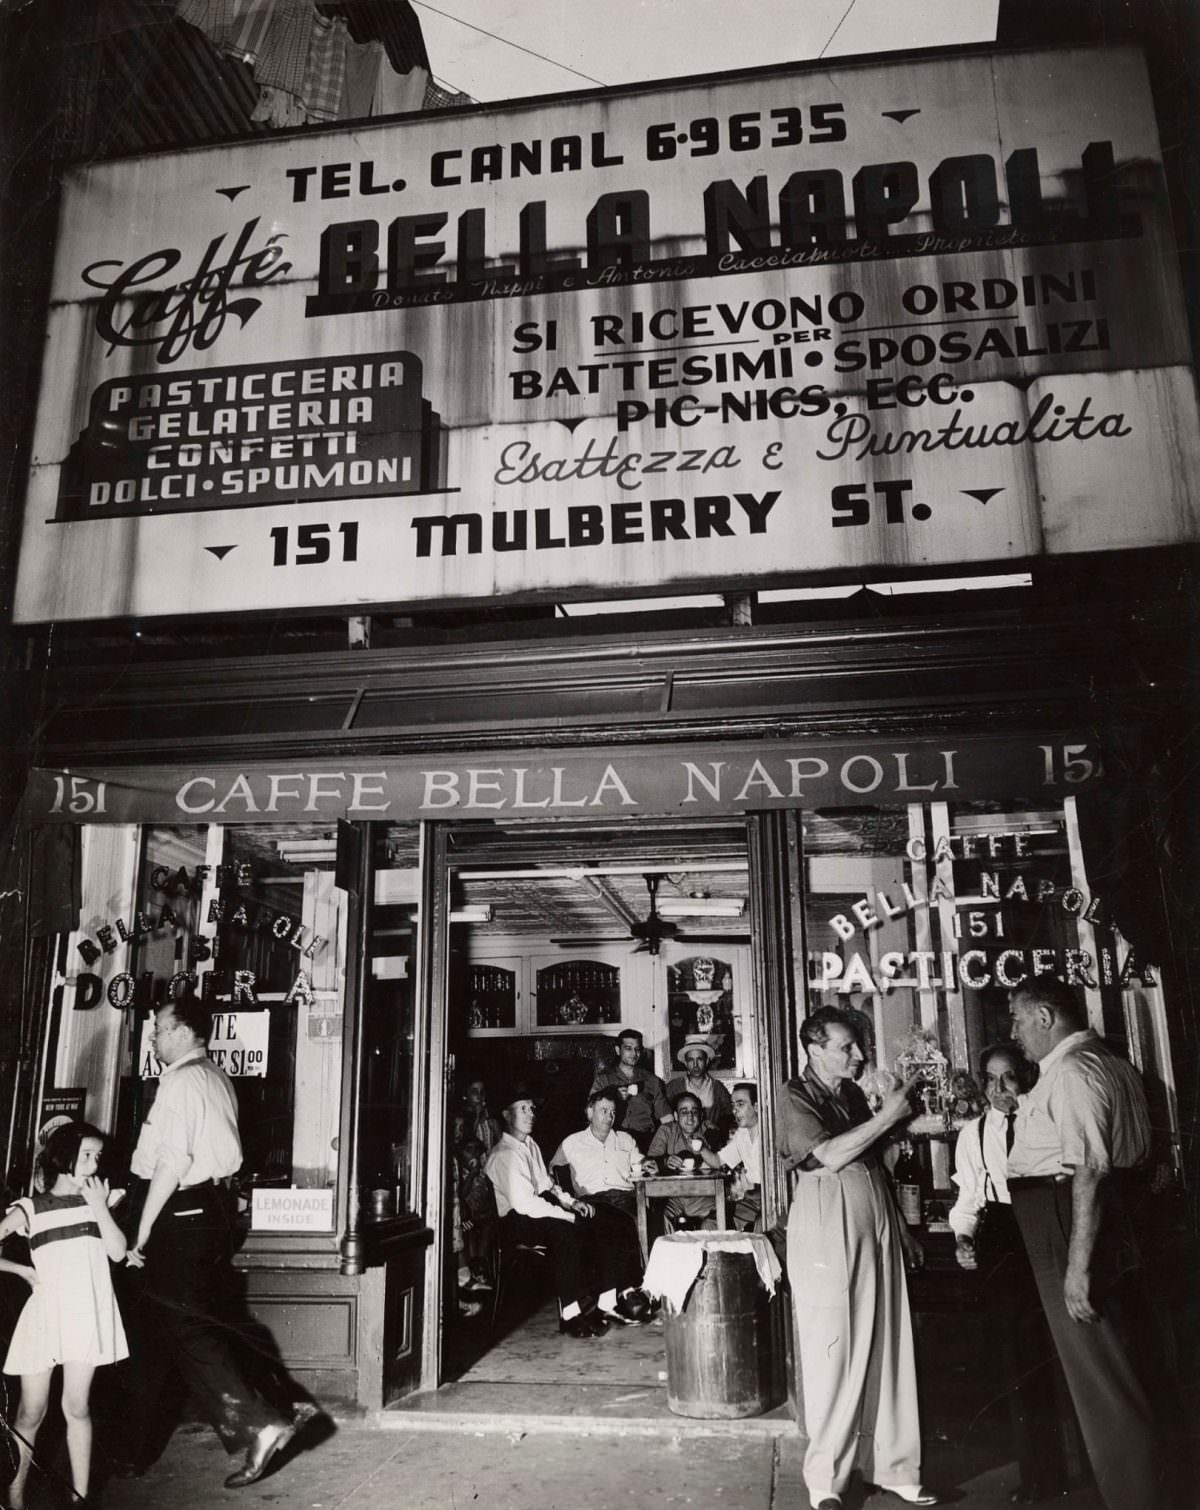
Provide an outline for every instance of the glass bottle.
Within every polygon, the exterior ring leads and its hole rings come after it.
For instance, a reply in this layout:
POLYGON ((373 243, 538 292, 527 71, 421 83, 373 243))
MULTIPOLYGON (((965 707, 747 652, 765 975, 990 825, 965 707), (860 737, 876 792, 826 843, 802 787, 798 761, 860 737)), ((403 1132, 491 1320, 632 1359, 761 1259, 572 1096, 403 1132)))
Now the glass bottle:
POLYGON ((914 1228, 921 1224, 922 1214, 921 1169, 912 1142, 906 1138, 900 1145, 900 1153, 893 1171, 893 1176, 900 1212, 907 1225, 914 1228))

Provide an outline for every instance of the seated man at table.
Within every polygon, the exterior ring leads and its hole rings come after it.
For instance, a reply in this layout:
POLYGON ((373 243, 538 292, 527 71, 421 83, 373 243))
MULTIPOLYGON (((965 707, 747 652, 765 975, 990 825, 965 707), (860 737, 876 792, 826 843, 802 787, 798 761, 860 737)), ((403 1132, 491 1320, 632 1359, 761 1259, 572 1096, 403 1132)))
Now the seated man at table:
POLYGON ((729 1140, 716 1154, 722 1166, 736 1171, 731 1191, 735 1201, 732 1219, 733 1226, 741 1230, 761 1230, 761 1149, 756 1086, 749 1082, 740 1082, 733 1087, 732 1104, 736 1127, 729 1140))
MULTIPOLYGON (((683 1093, 674 1103, 675 1121, 659 1127, 651 1141, 646 1157, 656 1162, 661 1173, 682 1174, 722 1168, 721 1160, 708 1146, 703 1125, 703 1110, 699 1099, 691 1093, 683 1093)), ((715 1201, 711 1193, 692 1196, 672 1197, 666 1202, 665 1213, 668 1231, 709 1226, 715 1229, 715 1201)))
POLYGON ((578 1339, 604 1334, 611 1319, 631 1323, 646 1319, 650 1305, 639 1288, 641 1268, 636 1236, 631 1244, 623 1240, 627 1219, 603 1204, 584 1201, 553 1184, 532 1133, 536 1113, 533 1095, 519 1084, 511 1090, 502 1111, 505 1131, 489 1156, 485 1169, 495 1192, 502 1241, 545 1245, 549 1251, 560 1309, 560 1331, 578 1339))
MULTIPOLYGON (((643 1172, 643 1160, 633 1137, 614 1128, 617 1111, 617 1091, 611 1086, 592 1091, 587 1100, 588 1126, 564 1139, 550 1161, 551 1171, 568 1170, 574 1194, 591 1202, 600 1202, 633 1219, 636 1213, 634 1177, 643 1172)), ((655 1167, 647 1162, 647 1173, 655 1167)))

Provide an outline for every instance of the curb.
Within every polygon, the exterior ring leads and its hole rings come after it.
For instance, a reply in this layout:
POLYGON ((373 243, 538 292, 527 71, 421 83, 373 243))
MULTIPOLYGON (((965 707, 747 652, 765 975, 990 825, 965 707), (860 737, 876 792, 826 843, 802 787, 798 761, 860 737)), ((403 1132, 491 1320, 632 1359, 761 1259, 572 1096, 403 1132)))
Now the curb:
POLYGON ((615 1417, 590 1414, 560 1415, 505 1413, 409 1408, 392 1408, 369 1415, 364 1423, 382 1431, 471 1432, 478 1434, 528 1435, 546 1433, 582 1435, 602 1434, 647 1437, 709 1437, 773 1439, 794 1434, 798 1428, 790 1418, 765 1418, 707 1419, 675 1417, 648 1420, 642 1417, 615 1417))

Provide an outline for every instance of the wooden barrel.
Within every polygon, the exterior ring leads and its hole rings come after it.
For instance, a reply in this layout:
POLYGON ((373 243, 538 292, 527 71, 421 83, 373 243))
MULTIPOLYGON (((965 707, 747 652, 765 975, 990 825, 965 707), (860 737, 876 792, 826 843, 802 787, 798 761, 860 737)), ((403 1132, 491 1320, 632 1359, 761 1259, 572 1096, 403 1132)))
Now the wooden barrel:
POLYGON ((681 1416, 710 1419, 740 1418, 762 1414, 773 1406, 772 1301, 760 1283, 753 1255, 723 1251, 715 1244, 706 1250, 706 1262, 680 1313, 665 1312, 664 1330, 666 1339, 669 1410, 681 1416))

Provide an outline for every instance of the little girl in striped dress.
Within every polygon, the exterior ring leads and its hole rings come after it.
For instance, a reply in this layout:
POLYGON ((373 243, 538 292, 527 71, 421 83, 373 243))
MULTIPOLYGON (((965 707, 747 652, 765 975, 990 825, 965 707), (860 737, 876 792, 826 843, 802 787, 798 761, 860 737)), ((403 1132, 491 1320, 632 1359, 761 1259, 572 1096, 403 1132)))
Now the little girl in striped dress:
POLYGON ((2 1371, 21 1376, 21 1398, 15 1425, 20 1464, 7 1493, 12 1510, 23 1510, 34 1438, 45 1417, 53 1369, 63 1366, 62 1403, 73 1486, 77 1497, 87 1502, 92 1438, 89 1397, 95 1367, 128 1357, 128 1348, 114 1293, 109 1264, 123 1259, 127 1245, 110 1212, 108 1184, 96 1174, 105 1138, 97 1129, 81 1121, 57 1128, 47 1140, 39 1159, 41 1193, 15 1201, 0 1222, 0 1241, 17 1232, 28 1238, 33 1268, 0 1258, 0 1268, 27 1280, 32 1291, 15 1326, 2 1371))

